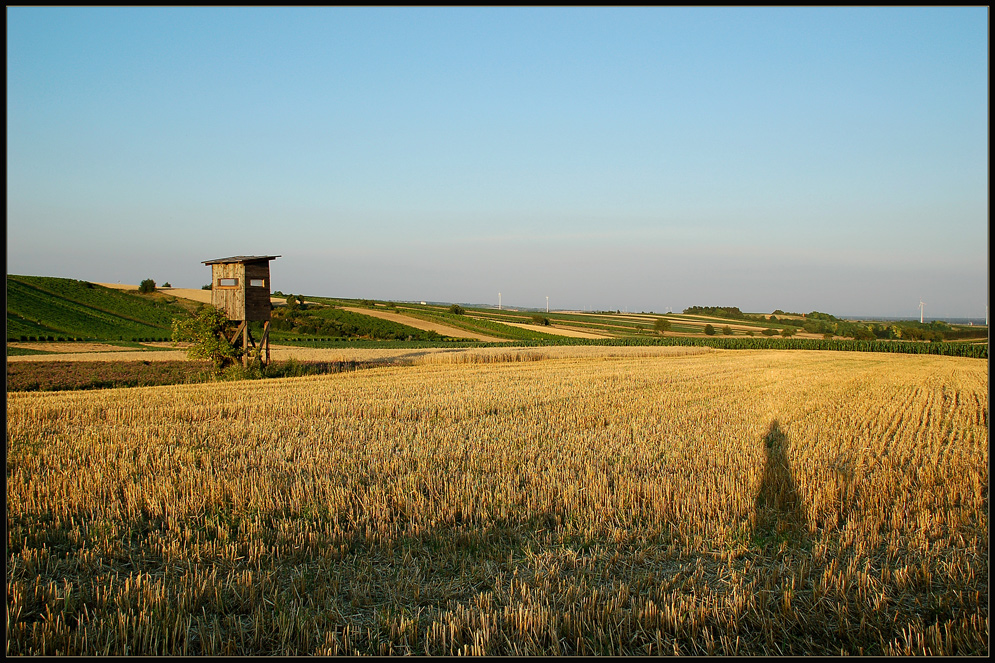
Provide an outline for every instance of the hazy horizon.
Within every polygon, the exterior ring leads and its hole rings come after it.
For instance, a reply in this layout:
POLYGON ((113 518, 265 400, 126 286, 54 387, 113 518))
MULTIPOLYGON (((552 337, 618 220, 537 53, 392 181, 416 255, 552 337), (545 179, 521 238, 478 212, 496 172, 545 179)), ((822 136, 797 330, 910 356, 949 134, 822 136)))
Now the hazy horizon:
POLYGON ((839 316, 917 317, 920 298, 929 318, 985 318, 988 299, 988 8, 922 8, 89 8, 13 7, 7 8, 7 273, 131 283, 147 278, 195 289, 211 280, 204 260, 235 255, 282 255, 271 263, 273 290, 333 297, 485 303, 527 307, 576 310, 680 311, 689 306, 737 306, 744 311, 822 311, 839 316))

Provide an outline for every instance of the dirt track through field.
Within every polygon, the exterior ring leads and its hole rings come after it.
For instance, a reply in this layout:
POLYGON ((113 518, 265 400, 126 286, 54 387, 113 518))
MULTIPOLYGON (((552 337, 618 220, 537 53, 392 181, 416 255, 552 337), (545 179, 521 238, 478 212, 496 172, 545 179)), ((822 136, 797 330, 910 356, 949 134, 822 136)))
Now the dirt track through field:
POLYGON ((379 318, 427 331, 434 331, 442 335, 457 338, 466 338, 490 342, 502 342, 508 340, 460 329, 455 327, 423 320, 397 313, 364 308, 340 307, 345 311, 379 318))
POLYGON ((613 338, 613 336, 604 334, 599 334, 583 331, 573 328, 558 325, 540 326, 534 324, 522 323, 515 323, 503 321, 500 323, 507 325, 548 334, 575 338, 598 339, 613 338))

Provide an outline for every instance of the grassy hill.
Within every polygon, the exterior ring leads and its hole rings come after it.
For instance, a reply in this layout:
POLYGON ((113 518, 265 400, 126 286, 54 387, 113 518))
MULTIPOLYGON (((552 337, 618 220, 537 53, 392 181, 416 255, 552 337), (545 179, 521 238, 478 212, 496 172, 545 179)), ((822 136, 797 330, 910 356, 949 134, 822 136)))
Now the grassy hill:
POLYGON ((152 339, 169 340, 173 318, 185 316, 189 308, 172 299, 159 294, 145 295, 110 289, 84 281, 63 278, 7 275, 7 340, 15 340, 74 338, 96 340, 129 340, 152 339))

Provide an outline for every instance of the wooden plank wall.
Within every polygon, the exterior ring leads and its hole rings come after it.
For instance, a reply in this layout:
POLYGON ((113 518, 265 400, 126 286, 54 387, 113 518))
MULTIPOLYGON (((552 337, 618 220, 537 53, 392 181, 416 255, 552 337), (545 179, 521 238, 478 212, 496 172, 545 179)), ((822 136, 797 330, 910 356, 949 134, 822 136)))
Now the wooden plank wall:
POLYGON ((270 282, 268 261, 257 263, 245 263, 245 298, 244 309, 246 313, 246 319, 253 321, 264 321, 271 320, 270 282), (263 285, 259 286, 251 285, 252 280, 262 280, 263 285))
POLYGON ((230 320, 243 320, 245 308, 244 295, 245 271, 243 263, 219 263, 212 265, 212 305, 225 312, 230 320), (237 285, 233 287, 221 286, 221 279, 237 278, 237 285))
POLYGON ((266 321, 271 319, 270 282, 268 261, 256 263, 217 263, 212 265, 212 305, 225 312, 230 320, 266 321), (237 279, 237 285, 229 287, 220 285, 221 279, 232 279, 237 279), (259 286, 250 285, 250 280, 262 280, 263 285, 259 286))

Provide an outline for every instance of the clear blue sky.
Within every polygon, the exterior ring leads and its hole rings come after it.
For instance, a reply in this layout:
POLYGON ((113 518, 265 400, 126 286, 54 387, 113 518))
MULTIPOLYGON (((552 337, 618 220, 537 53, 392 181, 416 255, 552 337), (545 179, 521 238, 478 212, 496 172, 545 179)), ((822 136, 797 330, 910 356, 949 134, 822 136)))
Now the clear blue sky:
POLYGON ((988 7, 871 9, 535 8, 7 8, 7 272, 133 283, 148 278, 196 288, 211 280, 203 260, 241 254, 281 254, 271 265, 274 289, 316 295, 467 302, 539 306, 653 311, 725 304, 754 312, 819 310, 840 315, 917 316, 920 297, 929 316, 984 316, 988 298, 989 118, 988 7))

